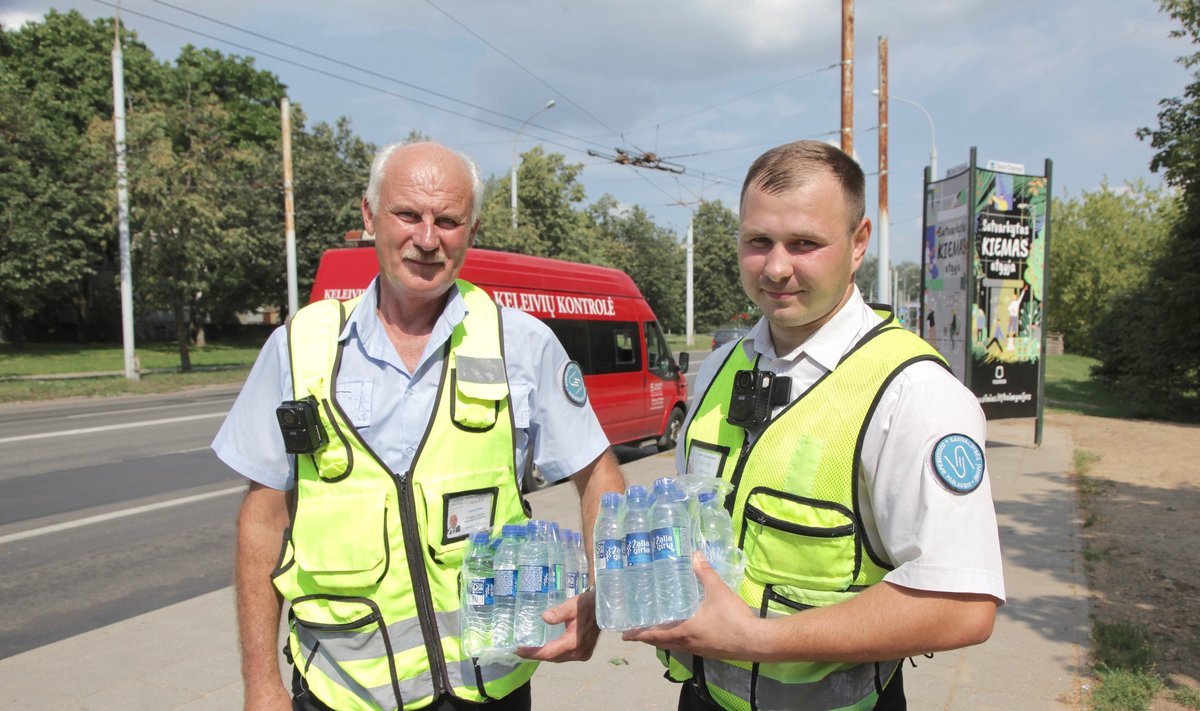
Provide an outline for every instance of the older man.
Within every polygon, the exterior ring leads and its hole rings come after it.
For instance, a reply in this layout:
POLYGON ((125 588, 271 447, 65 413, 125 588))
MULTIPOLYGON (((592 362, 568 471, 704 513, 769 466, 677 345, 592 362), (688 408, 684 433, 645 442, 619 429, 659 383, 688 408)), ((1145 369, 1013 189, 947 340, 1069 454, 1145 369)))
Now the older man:
MULTIPOLYGON (((482 708, 529 709, 532 665, 480 664, 463 652, 458 633, 458 573, 470 532, 526 519, 517 473, 530 456, 549 481, 571 477, 580 492, 584 530, 590 532, 601 492, 622 489, 624 483, 595 415, 577 392, 565 392, 565 375, 575 367, 547 326, 523 313, 497 307, 482 290, 456 279, 479 225, 482 183, 471 160, 438 144, 387 145, 375 158, 362 208, 365 231, 373 235, 381 273, 361 297, 342 304, 332 299, 305 307, 269 339, 212 447, 220 458, 251 481, 239 516, 236 576, 246 709, 482 708), (275 665, 281 600, 289 600, 290 636, 285 652, 295 667, 289 695, 275 665)), ((545 647, 521 651, 534 660, 588 659, 598 636, 590 593, 548 611, 547 620, 566 623, 567 633, 545 647)))
POLYGON ((936 351, 898 325, 892 315, 866 305, 853 282, 869 242, 870 222, 864 215, 864 176, 857 163, 834 146, 804 140, 770 150, 752 164, 743 186, 737 252, 743 288, 764 316, 744 339, 720 348, 706 360, 699 374, 696 404, 685 425, 684 446, 677 450, 678 470, 724 479, 734 487, 726 502, 747 559, 745 581, 733 592, 701 560, 694 563, 707 595, 695 617, 675 626, 628 632, 625 637, 660 646, 670 679, 683 683, 680 709, 905 709, 900 659, 980 643, 988 638, 1004 593, 997 529, 984 460, 985 419, 972 393, 955 380, 936 351), (763 408, 732 407, 734 401, 763 403, 763 408))

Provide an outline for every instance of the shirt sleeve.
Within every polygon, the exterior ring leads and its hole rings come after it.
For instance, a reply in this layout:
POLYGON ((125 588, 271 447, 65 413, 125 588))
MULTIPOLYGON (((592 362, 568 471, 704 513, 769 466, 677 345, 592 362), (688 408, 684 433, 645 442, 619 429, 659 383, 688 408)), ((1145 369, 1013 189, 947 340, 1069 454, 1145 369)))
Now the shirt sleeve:
POLYGON ((988 594, 1003 602, 1005 596, 999 539, 985 452, 982 482, 972 491, 960 492, 943 481, 933 466, 934 447, 945 437, 958 434, 971 438, 984 451, 986 439, 986 420, 975 396, 942 367, 927 361, 908 367, 885 391, 864 440, 863 455, 865 486, 864 519, 875 521, 873 545, 881 545, 885 556, 896 566, 883 579, 902 586, 929 591, 988 594))
POLYGON ((284 401, 291 399, 292 385, 286 326, 274 331, 260 352, 236 400, 211 445, 217 457, 244 477, 268 487, 279 490, 289 489, 293 486, 291 456, 286 453, 274 410, 284 401))
POLYGON ((610 445, 588 399, 582 405, 574 403, 567 395, 563 380, 564 371, 570 358, 557 338, 545 324, 523 312, 505 308, 503 315, 515 421, 518 428, 526 428, 533 443, 534 462, 547 481, 558 481, 571 476, 595 460, 610 445))

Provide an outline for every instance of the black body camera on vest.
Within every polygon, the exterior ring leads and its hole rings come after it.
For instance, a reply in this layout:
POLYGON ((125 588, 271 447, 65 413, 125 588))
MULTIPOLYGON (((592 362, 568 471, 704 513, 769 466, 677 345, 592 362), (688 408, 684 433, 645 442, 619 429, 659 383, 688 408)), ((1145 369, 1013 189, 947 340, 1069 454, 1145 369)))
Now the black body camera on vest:
POLYGON ((752 370, 742 370, 735 373, 727 420, 731 424, 752 430, 763 425, 770 419, 772 407, 786 405, 790 399, 791 378, 764 371, 752 370))
POLYGON ((276 413, 286 450, 290 454, 312 454, 324 447, 328 440, 325 430, 321 424, 317 409, 317 399, 311 395, 301 400, 284 401, 277 409, 276 413))

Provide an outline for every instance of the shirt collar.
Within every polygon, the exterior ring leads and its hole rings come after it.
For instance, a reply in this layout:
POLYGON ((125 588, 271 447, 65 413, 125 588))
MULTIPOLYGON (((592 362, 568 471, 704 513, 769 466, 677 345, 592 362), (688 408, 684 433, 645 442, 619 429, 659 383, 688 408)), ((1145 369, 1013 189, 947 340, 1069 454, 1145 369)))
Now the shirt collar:
POLYGON ((800 346, 791 352, 783 354, 776 353, 770 334, 769 323, 764 317, 758 321, 747 336, 743 346, 749 359, 759 355, 769 360, 780 359, 793 363, 797 362, 803 357, 808 357, 826 370, 833 370, 844 355, 861 338, 869 310, 856 285, 850 298, 827 323, 823 325, 800 346))
MULTIPOLYGON (((398 357, 385 332, 377 311, 380 277, 376 276, 365 290, 358 305, 350 315, 345 326, 339 336, 339 341, 344 343, 352 337, 357 337, 372 356, 399 366, 398 357)), ((433 347, 439 347, 449 339, 457 325, 465 319, 467 312, 466 304, 456 283, 451 285, 446 304, 431 333, 426 353, 433 347)))

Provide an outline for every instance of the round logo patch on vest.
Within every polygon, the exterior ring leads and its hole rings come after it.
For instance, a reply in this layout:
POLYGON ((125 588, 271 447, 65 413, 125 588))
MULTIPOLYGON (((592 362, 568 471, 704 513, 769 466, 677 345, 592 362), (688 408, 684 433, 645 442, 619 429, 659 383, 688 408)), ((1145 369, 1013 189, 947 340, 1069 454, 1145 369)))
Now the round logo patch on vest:
POLYGON ((940 439, 934 447, 932 457, 932 466, 935 473, 951 490, 961 493, 968 493, 975 490, 981 484, 984 470, 984 456, 981 447, 971 438, 962 434, 949 434, 940 439))
POLYGON ((562 384, 564 392, 568 399, 577 406, 583 406, 587 400, 587 392, 581 367, 578 363, 572 360, 564 365, 562 373, 562 384))

